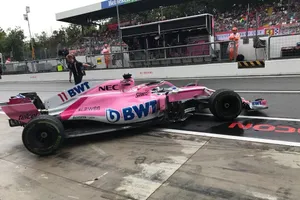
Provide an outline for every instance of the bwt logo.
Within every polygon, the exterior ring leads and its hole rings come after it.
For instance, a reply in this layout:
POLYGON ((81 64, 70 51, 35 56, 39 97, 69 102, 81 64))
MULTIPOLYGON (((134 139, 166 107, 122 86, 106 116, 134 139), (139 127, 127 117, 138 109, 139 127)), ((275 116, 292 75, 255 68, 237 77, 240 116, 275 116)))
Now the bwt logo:
POLYGON ((69 97, 67 96, 65 92, 63 92, 59 94, 58 95, 58 96, 61 100, 63 102, 70 100, 69 99, 70 96, 71 98, 86 91, 86 90, 90 89, 90 87, 89 82, 84 82, 86 83, 83 83, 74 87, 74 88, 67 91, 67 92, 69 95, 69 97))
POLYGON ((106 112, 106 117, 109 122, 113 123, 117 122, 121 119, 121 113, 123 115, 124 121, 129 121, 135 119, 136 117, 139 119, 146 117, 150 114, 152 114, 156 113, 157 107, 157 102, 156 100, 152 100, 154 101, 147 102, 144 104, 140 104, 139 106, 135 106, 124 108, 123 107, 122 112, 120 113, 119 111, 111 109, 107 109, 106 112))
POLYGON ((77 95, 78 94, 80 94, 86 91, 86 89, 90 89, 89 83, 88 82, 84 82, 86 83, 83 83, 77 86, 72 89, 68 90, 68 92, 71 98, 72 97, 73 97, 77 95))

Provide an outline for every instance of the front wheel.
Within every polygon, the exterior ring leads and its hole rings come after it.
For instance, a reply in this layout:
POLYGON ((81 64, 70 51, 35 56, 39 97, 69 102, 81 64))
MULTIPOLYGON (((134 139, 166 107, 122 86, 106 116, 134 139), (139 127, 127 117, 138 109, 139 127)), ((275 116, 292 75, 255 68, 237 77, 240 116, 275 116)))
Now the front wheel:
POLYGON ((210 97, 209 102, 209 108, 211 112, 214 116, 220 120, 224 121, 228 121, 233 120, 239 116, 242 111, 242 100, 240 96, 235 92, 231 90, 223 89, 214 92, 212 96, 210 97))
POLYGON ((64 129, 63 125, 60 120, 53 116, 45 115, 40 115, 29 122, 25 127, 23 131, 22 138, 24 146, 32 153, 41 156, 47 156, 52 154, 59 149, 65 138, 64 129))

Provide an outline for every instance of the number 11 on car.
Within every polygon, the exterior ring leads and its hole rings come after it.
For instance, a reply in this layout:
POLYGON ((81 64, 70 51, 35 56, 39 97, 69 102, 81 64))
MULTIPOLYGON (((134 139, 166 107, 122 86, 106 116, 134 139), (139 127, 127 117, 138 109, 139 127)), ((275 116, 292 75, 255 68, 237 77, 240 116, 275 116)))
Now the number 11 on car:
POLYGON ((68 99, 67 95, 63 92, 59 94, 58 95, 62 101, 63 102, 67 101, 68 99))

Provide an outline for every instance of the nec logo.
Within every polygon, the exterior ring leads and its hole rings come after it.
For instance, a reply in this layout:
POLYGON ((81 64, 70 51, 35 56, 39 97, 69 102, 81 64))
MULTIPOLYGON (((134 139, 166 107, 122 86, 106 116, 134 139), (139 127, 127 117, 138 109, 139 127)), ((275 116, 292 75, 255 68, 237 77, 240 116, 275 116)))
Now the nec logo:
POLYGON ((107 85, 105 86, 101 86, 99 87, 99 91, 108 91, 119 90, 119 85, 107 85))

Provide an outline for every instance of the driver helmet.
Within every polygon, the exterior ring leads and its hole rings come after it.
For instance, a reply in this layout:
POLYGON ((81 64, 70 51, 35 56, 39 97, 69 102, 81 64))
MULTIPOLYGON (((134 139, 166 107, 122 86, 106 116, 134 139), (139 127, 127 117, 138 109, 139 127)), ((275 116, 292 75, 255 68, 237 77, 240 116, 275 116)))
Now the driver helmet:
POLYGON ((121 84, 121 89, 124 90, 128 90, 132 88, 134 85, 135 87, 135 83, 133 78, 128 78, 130 79, 124 79, 122 80, 120 86, 121 84))

